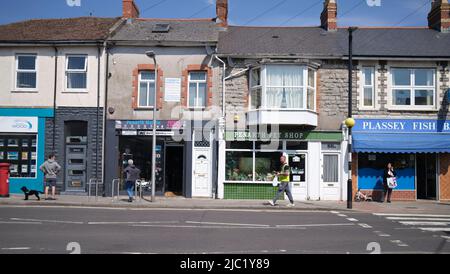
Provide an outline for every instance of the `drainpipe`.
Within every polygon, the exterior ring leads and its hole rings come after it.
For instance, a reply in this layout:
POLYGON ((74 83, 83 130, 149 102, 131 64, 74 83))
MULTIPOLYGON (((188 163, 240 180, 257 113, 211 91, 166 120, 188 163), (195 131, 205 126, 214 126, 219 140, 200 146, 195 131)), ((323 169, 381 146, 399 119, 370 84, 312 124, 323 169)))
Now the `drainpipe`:
POLYGON ((52 140, 52 153, 55 153, 55 148, 56 128, 56 105, 57 85, 57 80, 58 68, 57 70, 58 64, 58 48, 55 46, 53 46, 55 53, 54 73, 54 85, 53 112, 54 116, 53 117, 53 121, 52 140))
MULTIPOLYGON (((96 160, 95 173, 96 183, 98 183, 98 170, 99 150, 99 118, 100 98, 100 69, 101 61, 100 63, 101 53, 101 47, 99 44, 98 48, 97 63, 97 71, 97 99, 96 120, 96 139, 95 146, 96 156, 96 160)), ((104 189, 104 183, 103 186, 103 193, 105 192, 104 189)))
POLYGON ((216 55, 213 56, 217 59, 217 60, 223 64, 223 68, 222 83, 222 119, 224 119, 225 115, 225 101, 226 85, 225 80, 226 82, 226 63, 216 55))

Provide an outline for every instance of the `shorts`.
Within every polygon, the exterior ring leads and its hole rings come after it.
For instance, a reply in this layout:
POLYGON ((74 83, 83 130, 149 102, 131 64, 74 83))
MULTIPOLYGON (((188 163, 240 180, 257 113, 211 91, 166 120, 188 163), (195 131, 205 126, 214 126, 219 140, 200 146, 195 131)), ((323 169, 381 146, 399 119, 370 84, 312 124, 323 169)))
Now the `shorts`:
POLYGON ((46 181, 45 186, 48 187, 56 187, 56 179, 52 178, 48 178, 50 179, 46 179, 46 181))

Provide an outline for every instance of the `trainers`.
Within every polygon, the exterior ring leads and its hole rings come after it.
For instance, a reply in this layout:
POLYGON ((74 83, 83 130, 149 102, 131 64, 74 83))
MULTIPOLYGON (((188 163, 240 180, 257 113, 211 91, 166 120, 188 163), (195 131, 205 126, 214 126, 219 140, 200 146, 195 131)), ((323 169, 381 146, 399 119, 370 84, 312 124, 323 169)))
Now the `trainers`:
POLYGON ((268 201, 271 206, 275 206, 274 202, 271 200, 268 201))
POLYGON ((296 205, 294 203, 290 203, 285 206, 289 207, 293 207, 296 205))

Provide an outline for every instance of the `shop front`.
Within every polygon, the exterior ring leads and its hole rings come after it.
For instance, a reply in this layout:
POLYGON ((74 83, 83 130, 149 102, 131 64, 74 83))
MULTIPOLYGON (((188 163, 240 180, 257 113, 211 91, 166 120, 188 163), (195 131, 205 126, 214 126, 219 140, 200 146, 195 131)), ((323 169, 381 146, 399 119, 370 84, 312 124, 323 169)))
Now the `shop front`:
MULTIPOLYGON (((156 148, 155 195, 194 197, 212 197, 214 189, 213 185, 214 155, 213 131, 203 131, 201 124, 198 129, 191 127, 189 122, 172 120, 158 120, 156 131, 156 148)), ((123 179, 123 170, 127 165, 127 160, 132 159, 137 167, 141 170, 141 178, 146 181, 151 181, 152 167, 152 160, 153 120, 115 120, 114 125, 114 135, 107 136, 107 155, 116 155, 117 165, 107 165, 106 173, 116 174, 113 179, 123 179), (108 148, 112 138, 116 140, 116 145, 108 148), (113 151, 115 146, 119 152, 113 151)))
POLYGON ((0 162, 10 164, 10 193, 21 193, 20 188, 24 186, 30 189, 42 191, 44 187, 43 180, 43 173, 39 171, 39 167, 45 160, 45 121, 47 117, 53 117, 53 109, 0 109, 0 162))
POLYGON ((398 187, 393 190, 392 200, 415 200, 420 199, 443 200, 450 199, 449 187, 450 181, 449 163, 450 153, 450 121, 440 120, 408 119, 357 119, 352 135, 353 141, 353 150, 356 154, 354 157, 356 166, 357 188, 364 192, 372 193, 375 199, 381 200, 383 193, 383 172, 388 163, 392 163, 397 174, 398 187))
POLYGON ((224 154, 218 157, 225 157, 224 165, 219 165, 219 172, 222 173, 219 190, 219 197, 226 199, 272 199, 278 189, 272 185, 276 172, 280 170, 280 157, 283 153, 288 155, 288 163, 291 169, 290 179, 292 192, 295 200, 343 200, 343 169, 344 157, 342 132, 296 131, 284 131, 264 134, 256 132, 242 131, 229 131, 225 133, 224 154))

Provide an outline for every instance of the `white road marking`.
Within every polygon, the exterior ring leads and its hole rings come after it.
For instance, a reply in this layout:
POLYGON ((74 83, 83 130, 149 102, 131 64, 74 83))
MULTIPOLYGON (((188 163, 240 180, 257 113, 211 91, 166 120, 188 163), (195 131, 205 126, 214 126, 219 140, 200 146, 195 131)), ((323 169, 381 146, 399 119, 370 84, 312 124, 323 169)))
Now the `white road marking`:
POLYGON ((338 211, 330 211, 330 213, 336 214, 340 214, 339 213, 338 211))
POLYGON ((441 237, 446 239, 450 239, 450 236, 445 236, 441 235, 441 237))
POLYGON ((353 222, 357 222, 358 220, 354 218, 348 218, 346 219, 353 222))
POLYGON ((42 222, 33 222, 17 221, 0 221, 0 224, 42 224, 42 222))
POLYGON ((343 214, 338 214, 337 216, 343 217, 347 217, 347 215, 343 214))
POLYGON ((10 218, 11 220, 18 221, 23 221, 38 222, 42 222, 59 223, 76 224, 83 224, 83 222, 68 221, 50 220, 32 219, 14 218, 10 218))
POLYGON ((359 223, 358 225, 364 228, 371 228, 373 227, 369 225, 364 223, 359 223))
POLYGON ((439 231, 446 232, 450 232, 450 228, 430 228, 424 227, 420 227, 418 228, 424 231, 424 232, 427 231, 437 232, 439 231))
POLYGON ((106 225, 123 224, 162 224, 167 223, 165 224, 175 223, 179 223, 179 221, 160 221, 148 222, 142 221, 144 222, 88 222, 89 225, 106 225))
POLYGON ((402 243, 404 244, 398 244, 398 246, 403 247, 408 247, 409 245, 402 243))
POLYGON ((414 225, 425 226, 446 226, 450 224, 450 222, 430 222, 412 221, 401 221, 398 223, 405 225, 409 225, 416 226, 414 225))
POLYGON ((450 221, 450 218, 425 218, 407 217, 388 217, 385 219, 394 220, 408 220, 425 221, 450 221))
POLYGON ((318 227, 335 226, 348 226, 355 225, 352 223, 339 223, 335 224, 313 224, 295 225, 277 225, 275 226, 279 228, 296 227, 318 227))
POLYGON ((207 226, 203 225, 151 225, 147 224, 138 225, 140 224, 131 225, 131 226, 136 227, 147 227, 168 228, 194 228, 199 229, 197 228, 208 229, 213 229, 211 228, 218 229, 292 229, 303 230, 307 228, 301 227, 294 227, 290 228, 286 227, 286 228, 271 227, 251 226, 220 226, 216 225, 216 226, 211 225, 207 226))
POLYGON ((405 216, 414 217, 431 217, 450 218, 450 215, 442 215, 424 214, 402 214, 384 213, 373 213, 373 215, 380 216, 396 216, 401 217, 399 216, 407 217, 405 216))
POLYGON ((268 227, 271 225, 257 224, 251 224, 233 223, 227 223, 209 222, 204 222, 190 221, 186 221, 186 223, 197 224, 217 225, 221 225, 238 226, 249 226, 256 227, 254 226, 261 227, 268 227))
POLYGON ((13 247, 9 248, 0 248, 3 250, 28 250, 32 248, 29 247, 13 247))

